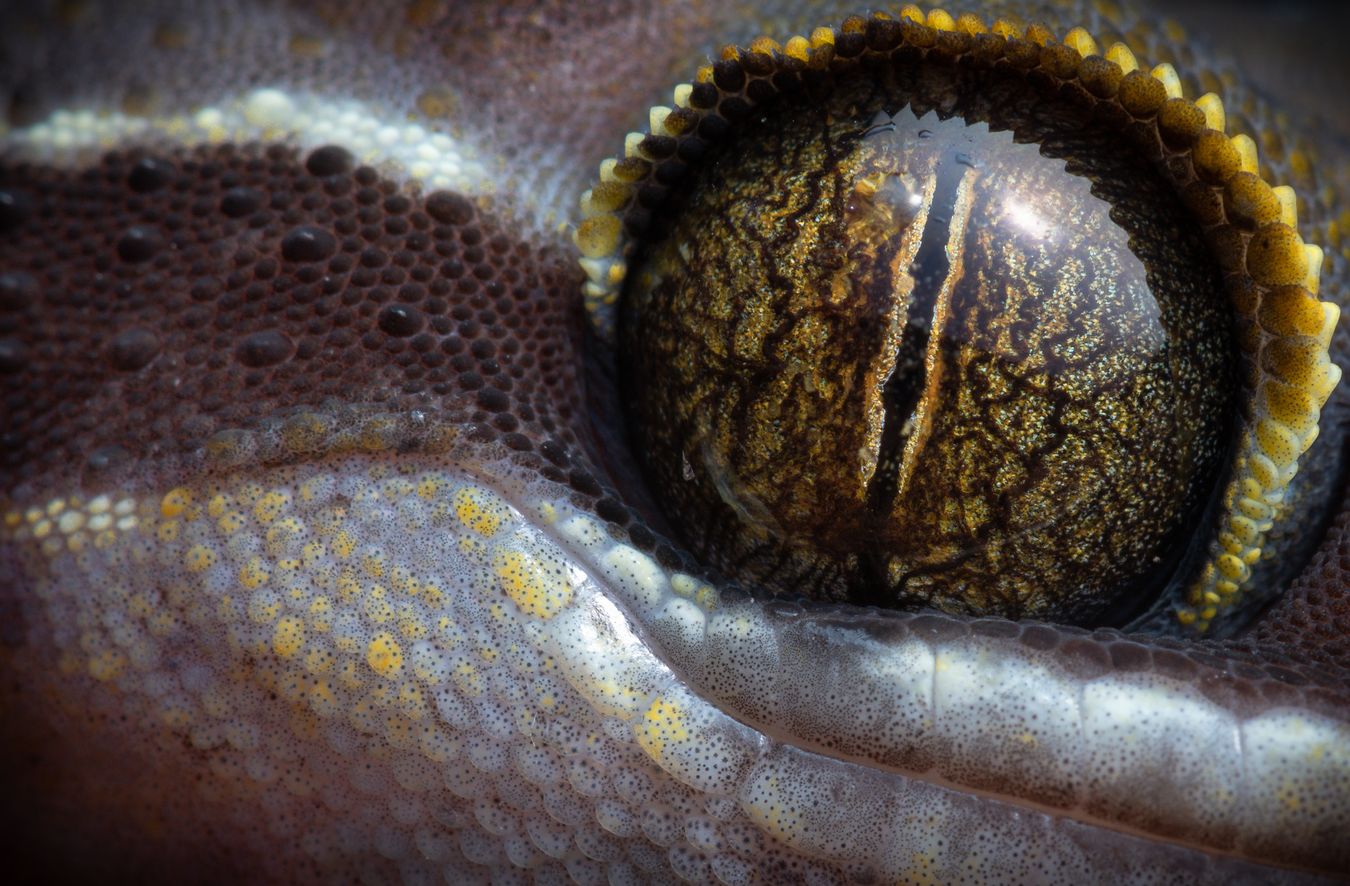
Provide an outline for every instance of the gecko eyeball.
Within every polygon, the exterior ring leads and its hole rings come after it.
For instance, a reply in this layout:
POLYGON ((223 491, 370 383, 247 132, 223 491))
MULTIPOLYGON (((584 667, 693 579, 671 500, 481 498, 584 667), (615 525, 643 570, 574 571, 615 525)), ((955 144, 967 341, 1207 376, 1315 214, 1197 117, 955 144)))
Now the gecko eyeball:
POLYGON ((703 167, 631 272, 620 324, 620 353, 633 446, 685 542, 719 569, 780 593, 887 606, 931 605, 952 612, 1091 622, 1122 619, 1146 604, 1138 590, 1167 583, 1193 536, 1197 518, 1216 488, 1236 421, 1237 357, 1221 274, 1171 187, 1099 128, 1036 121, 1038 145, 1013 138, 1031 118, 1005 121, 1001 132, 952 112, 915 114, 909 101, 870 82, 806 101, 784 100, 737 129, 714 162, 703 167))
POLYGON ((1299 529, 1323 518, 1329 485, 1298 469, 1319 433, 1320 412, 1342 375, 1328 354, 1340 309, 1317 298, 1323 251, 1298 235, 1297 195, 1262 178, 1252 138, 1227 134, 1224 104, 1215 94, 1188 99, 1172 66, 1143 67, 1123 43, 1100 49, 1081 28, 1057 44, 1046 30, 905 11, 898 20, 879 12, 778 43, 768 37, 727 48, 650 114, 650 132, 628 134, 622 157, 603 162, 574 235, 587 281, 583 290, 603 365, 616 368, 633 452, 674 533, 721 579, 741 579, 752 593, 1094 624, 1126 624, 1153 631, 1232 632, 1273 597, 1310 554, 1299 529))

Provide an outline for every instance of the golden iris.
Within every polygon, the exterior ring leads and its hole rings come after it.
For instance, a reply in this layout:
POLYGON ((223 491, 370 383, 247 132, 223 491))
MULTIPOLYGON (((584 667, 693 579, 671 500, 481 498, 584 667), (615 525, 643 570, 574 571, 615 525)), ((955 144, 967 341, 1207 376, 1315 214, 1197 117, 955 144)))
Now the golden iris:
POLYGON ((955 72, 946 82, 929 70, 920 84, 894 72, 817 85, 816 94, 771 102, 733 133, 664 214, 631 276, 621 312, 620 355, 634 447, 686 543, 721 570, 779 593, 889 606, 932 605, 950 611, 1087 622, 1123 621, 1148 602, 1131 591, 1168 582, 1186 556, 1196 518, 1208 504, 1233 434, 1237 380, 1231 321, 1220 274, 1171 186, 1110 128, 1012 82, 970 89, 955 72))

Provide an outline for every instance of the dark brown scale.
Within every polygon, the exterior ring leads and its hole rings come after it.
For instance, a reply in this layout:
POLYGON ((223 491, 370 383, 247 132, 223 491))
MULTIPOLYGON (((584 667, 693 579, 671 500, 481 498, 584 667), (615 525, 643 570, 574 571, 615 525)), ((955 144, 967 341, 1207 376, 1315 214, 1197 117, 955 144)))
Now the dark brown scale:
POLYGON ((145 328, 133 328, 120 333, 113 338, 109 345, 109 359, 113 368, 125 372, 136 371, 150 364, 160 350, 160 344, 157 334, 145 328))
POLYGON ((37 296, 37 282, 33 275, 25 272, 0 272, 0 309, 17 312, 35 301, 37 296))
POLYGON ((286 260, 294 262, 311 262, 323 260, 331 256, 337 247, 337 241, 331 232, 315 226, 302 226, 287 233, 281 242, 281 253, 286 260))
POLYGON ((157 230, 147 226, 136 226, 131 228, 119 238, 116 247, 118 257, 126 262, 134 264, 146 262, 155 257, 165 246, 164 236, 157 230))
POLYGON ((220 210, 229 218, 242 218, 251 214, 259 209, 263 203, 263 197, 261 193, 251 188, 245 187, 232 188, 223 195, 220 202, 220 210))
POLYGON ((146 157, 136 163, 133 167, 127 179, 128 186, 136 193, 150 193, 166 186, 172 181, 176 173, 176 168, 170 163, 157 157, 146 157))
POLYGON ((407 305, 396 304, 387 306, 380 311, 378 323, 380 328, 391 336, 402 337, 412 336, 423 327, 423 315, 416 309, 407 305))
POLYGON ((443 224, 455 226, 465 225, 473 219, 475 212, 472 203, 462 195, 444 191, 438 191, 432 193, 426 200, 426 211, 434 219, 443 224))
POLYGON ((12 338, 2 338, 0 342, 0 373, 9 374, 15 373, 24 368, 28 360, 27 349, 22 341, 12 338))
POLYGON ((479 405, 492 412, 504 412, 510 407, 510 399, 507 394, 497 388, 487 387, 479 391, 476 399, 479 405))
POLYGON ((258 368, 274 365, 286 359, 292 352, 292 342, 285 334, 275 330, 267 330, 250 335, 241 340, 236 350, 236 355, 239 361, 246 366, 258 368))
POLYGON ((14 188, 0 189, 0 231, 7 231, 20 225, 32 214, 33 206, 32 198, 26 193, 14 188))
POLYGON ((325 177, 343 175, 351 172, 354 164, 354 159, 351 153, 342 147, 334 145, 320 147, 313 151, 306 160, 306 169, 314 176, 325 177))

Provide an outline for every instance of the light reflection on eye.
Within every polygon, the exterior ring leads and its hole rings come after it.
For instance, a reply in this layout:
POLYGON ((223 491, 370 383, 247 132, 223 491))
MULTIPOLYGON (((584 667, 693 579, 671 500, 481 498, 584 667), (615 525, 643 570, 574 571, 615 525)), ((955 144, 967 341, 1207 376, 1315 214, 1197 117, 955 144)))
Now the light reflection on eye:
POLYGON ((1040 217, 1030 206, 1015 198, 1009 198, 1004 204, 1004 209, 1007 217, 1014 226, 1036 239, 1045 239, 1050 237, 1052 229, 1050 223, 1040 217))

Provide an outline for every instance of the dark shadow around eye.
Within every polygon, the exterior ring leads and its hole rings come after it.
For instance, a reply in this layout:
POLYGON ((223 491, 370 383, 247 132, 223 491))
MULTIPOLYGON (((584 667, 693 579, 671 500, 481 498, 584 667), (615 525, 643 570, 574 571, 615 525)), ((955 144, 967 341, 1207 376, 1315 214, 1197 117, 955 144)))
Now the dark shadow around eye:
POLYGON ((1102 51, 1082 28, 1056 43, 1041 29, 909 13, 853 18, 804 38, 731 47, 653 113, 650 133, 629 137, 626 156, 603 166, 577 235, 599 336, 614 345, 631 445, 677 536, 713 570, 777 596, 1097 625, 1132 625, 1162 632, 1233 632, 1249 619, 1296 572, 1309 552, 1280 530, 1291 513, 1324 513, 1331 488, 1298 478, 1299 460, 1317 438, 1319 413, 1341 375, 1327 354, 1339 310, 1316 297, 1322 252, 1299 238, 1293 191, 1262 179, 1250 137, 1225 135, 1225 107, 1213 93, 1189 101, 1169 64, 1146 71, 1122 43, 1102 51))

